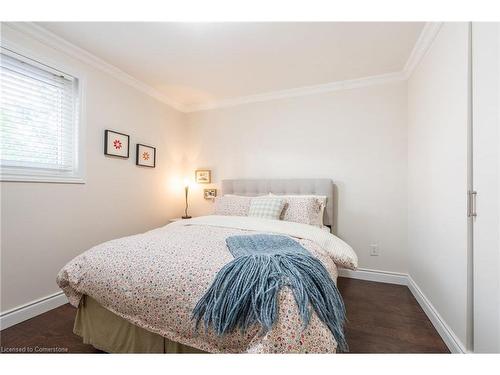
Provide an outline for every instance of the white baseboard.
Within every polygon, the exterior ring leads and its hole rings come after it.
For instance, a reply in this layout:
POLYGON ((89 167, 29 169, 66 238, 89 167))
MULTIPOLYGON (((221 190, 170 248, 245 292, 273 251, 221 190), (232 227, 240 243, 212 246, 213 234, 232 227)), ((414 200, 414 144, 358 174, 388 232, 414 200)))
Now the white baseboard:
POLYGON ((56 293, 14 308, 0 314, 0 330, 2 330, 46 312, 69 302, 67 298, 61 291, 56 293))
POLYGON ((408 275, 408 287, 438 332, 450 351, 453 353, 466 353, 467 351, 465 347, 445 321, 412 278, 408 275))
POLYGON ((369 269, 360 268, 355 271, 344 269, 339 269, 339 275, 342 277, 371 281, 386 283, 402 285, 407 285, 408 275, 401 273, 385 271, 381 271, 369 269))

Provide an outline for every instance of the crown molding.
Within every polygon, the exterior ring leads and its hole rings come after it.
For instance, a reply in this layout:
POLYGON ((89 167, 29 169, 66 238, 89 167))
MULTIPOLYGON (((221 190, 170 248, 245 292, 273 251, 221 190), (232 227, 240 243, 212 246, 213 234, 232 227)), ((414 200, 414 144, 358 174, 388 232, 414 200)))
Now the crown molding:
POLYGON ((408 80, 419 63, 431 46, 439 32, 442 26, 443 22, 426 22, 404 67, 401 71, 385 74, 349 80, 332 82, 328 83, 291 89, 235 98, 197 105, 188 106, 184 106, 184 111, 188 113, 221 108, 231 107, 251 103, 268 101, 287 98, 345 90, 408 80))
POLYGON ((243 104, 268 101, 324 93, 358 88, 406 80, 402 72, 396 72, 381 75, 372 76, 349 80, 339 81, 316 85, 296 88, 265 93, 212 102, 204 104, 191 106, 184 107, 186 113, 221 108, 237 106, 243 104))
POLYGON ((69 55, 98 69, 179 111, 185 113, 189 113, 214 109, 232 107, 240 105, 317 94, 352 89, 408 80, 433 43, 442 26, 443 22, 427 22, 424 27, 402 71, 348 80, 331 82, 329 83, 277 91, 222 100, 196 105, 184 105, 168 97, 145 83, 134 78, 118 68, 83 49, 71 43, 42 27, 32 22, 8 22, 2 24, 27 35, 57 50, 69 55))
POLYGON ((439 32, 443 24, 442 22, 427 22, 424 26, 406 63, 404 67, 402 72, 406 78, 404 79, 409 79, 417 66, 430 48, 439 32))
POLYGON ((108 74, 126 84, 142 92, 179 111, 184 112, 183 106, 179 103, 167 97, 162 93, 143 82, 131 76, 120 69, 85 50, 71 43, 42 27, 32 22, 7 22, 2 24, 2 27, 9 27, 14 30, 22 33, 52 48, 81 61, 108 74))

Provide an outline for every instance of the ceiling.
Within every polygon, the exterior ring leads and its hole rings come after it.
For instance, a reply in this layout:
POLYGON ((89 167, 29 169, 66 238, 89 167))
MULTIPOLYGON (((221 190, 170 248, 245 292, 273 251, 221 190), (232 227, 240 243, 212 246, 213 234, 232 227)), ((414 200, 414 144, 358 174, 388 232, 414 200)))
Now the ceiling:
POLYGON ((402 71, 423 28, 424 23, 406 22, 393 23, 385 22, 371 23, 367 22, 353 23, 330 22, 300 23, 164 23, 111 22, 44 22, 39 25, 118 68, 153 88, 168 98, 184 107, 194 107, 254 95, 402 71))

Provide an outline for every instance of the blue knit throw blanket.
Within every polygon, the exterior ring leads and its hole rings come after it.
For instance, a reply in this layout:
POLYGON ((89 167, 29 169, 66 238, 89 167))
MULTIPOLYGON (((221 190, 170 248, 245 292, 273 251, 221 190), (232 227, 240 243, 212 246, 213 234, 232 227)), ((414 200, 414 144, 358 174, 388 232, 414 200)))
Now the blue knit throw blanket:
POLYGON ((259 234, 253 235, 230 236, 225 241, 235 259, 223 267, 217 274, 214 281, 206 293, 198 302, 193 311, 193 317, 196 321, 196 329, 203 319, 206 331, 211 325, 218 335, 223 335, 238 329, 244 330, 256 323, 261 324, 263 334, 271 329, 278 316, 278 291, 286 285, 292 290, 296 302, 305 328, 308 324, 311 316, 310 305, 321 320, 329 328, 337 342, 339 351, 349 351, 343 330, 345 318, 345 308, 338 289, 323 265, 296 241, 287 236, 259 234))

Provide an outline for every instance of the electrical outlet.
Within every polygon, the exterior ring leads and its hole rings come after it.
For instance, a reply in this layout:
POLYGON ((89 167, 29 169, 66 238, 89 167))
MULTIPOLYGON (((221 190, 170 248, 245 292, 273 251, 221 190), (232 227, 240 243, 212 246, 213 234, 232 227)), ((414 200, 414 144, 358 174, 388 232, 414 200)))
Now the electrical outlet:
POLYGON ((380 255, 379 250, 378 244, 371 244, 370 247, 370 256, 378 256, 380 255))

